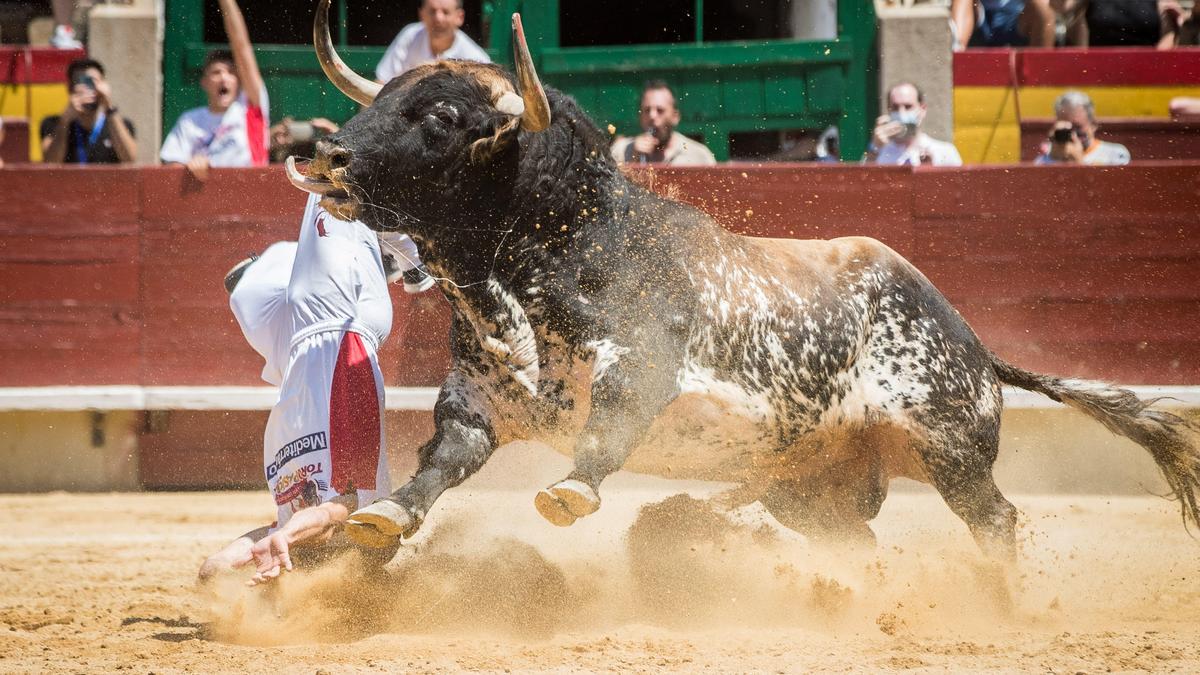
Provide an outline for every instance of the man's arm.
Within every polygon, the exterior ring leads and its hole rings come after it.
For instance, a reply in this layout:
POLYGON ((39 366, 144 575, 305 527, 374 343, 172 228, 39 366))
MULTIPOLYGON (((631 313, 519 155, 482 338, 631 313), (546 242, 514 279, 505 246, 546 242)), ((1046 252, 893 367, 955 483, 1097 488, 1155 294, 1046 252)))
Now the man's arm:
POLYGON ((953 46, 955 50, 961 50, 967 47, 975 27, 975 0, 952 0, 950 12, 956 42, 953 46))
POLYGON ((94 84, 95 93, 97 102, 101 108, 107 111, 107 123, 109 127, 109 137, 112 142, 113 149, 121 163, 129 163, 136 160, 137 145, 126 121, 114 107, 111 100, 111 88, 107 81, 97 80, 94 84))
POLYGON ((258 66, 244 18, 236 0, 219 0, 225 30, 243 91, 246 95, 249 103, 255 107, 261 107, 261 93, 264 87, 263 79, 258 66))
POLYGON ((69 103, 62 115, 61 114, 49 135, 45 134, 43 128, 42 147, 43 163, 61 163, 65 160, 70 134, 70 123, 74 116, 70 114, 72 107, 69 103))
POLYGON ((249 583, 253 585, 267 582, 279 576, 284 570, 291 571, 293 566, 290 556, 290 546, 325 542, 347 518, 356 505, 357 499, 352 495, 338 497, 317 506, 303 509, 295 513, 282 528, 255 543, 251 551, 253 559, 257 566, 256 573, 249 583))
POLYGON ((117 111, 110 111, 107 120, 109 127, 109 135, 112 142, 112 146, 121 163, 131 163, 136 161, 137 146, 136 141, 124 117, 117 111))

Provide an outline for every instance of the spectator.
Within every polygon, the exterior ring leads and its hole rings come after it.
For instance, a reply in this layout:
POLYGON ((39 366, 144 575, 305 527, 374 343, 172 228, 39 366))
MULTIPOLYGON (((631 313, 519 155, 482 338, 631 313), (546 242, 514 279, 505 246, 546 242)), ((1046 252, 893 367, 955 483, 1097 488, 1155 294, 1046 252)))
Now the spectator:
POLYGON ((951 24, 954 51, 958 51, 968 47, 989 47, 1020 46, 1053 47, 1055 43, 1056 18, 1048 0, 951 0, 951 24))
POLYGON ((714 155, 706 146, 675 131, 682 118, 676 104, 676 97, 667 83, 661 80, 653 80, 644 85, 639 111, 639 123, 644 133, 632 138, 624 137, 614 140, 611 152, 616 162, 651 162, 682 166, 693 165, 711 165, 716 163, 714 155))
POLYGON ((379 83, 385 83, 406 71, 423 64, 442 59, 458 59, 491 63, 487 53, 460 29, 465 18, 461 0, 423 0, 418 13, 419 22, 409 24, 402 29, 387 49, 376 70, 376 77, 379 83))
POLYGON ((166 138, 160 152, 162 162, 186 164, 194 176, 201 180, 206 179, 209 167, 230 167, 263 166, 268 163, 268 97, 243 17, 236 0, 218 0, 231 50, 215 50, 206 55, 200 85, 207 98, 207 105, 184 112, 166 138))
POLYGON ((270 128, 270 158, 272 163, 282 163, 291 155, 309 158, 314 157, 316 142, 324 136, 338 132, 339 126, 326 118, 314 118, 308 121, 297 121, 288 116, 270 128))
POLYGON ((872 141, 867 153, 866 161, 884 165, 912 165, 925 164, 937 166, 962 166, 962 161, 959 153, 953 144, 932 138, 920 130, 927 112, 924 94, 914 83, 902 82, 889 89, 887 96, 888 114, 877 118, 872 141))
POLYGON ((82 43, 77 39, 73 25, 73 18, 75 7, 75 0, 52 0, 52 7, 53 18, 56 25, 50 41, 51 46, 58 49, 83 49, 82 43))
POLYGON ((1159 5, 1161 24, 1161 37, 1157 45, 1158 49, 1170 49, 1182 46, 1197 46, 1200 42, 1200 27, 1195 7, 1191 10, 1185 12, 1175 0, 1160 0, 1159 5))
POLYGON ((1127 148, 1121 144, 1105 142, 1096 138, 1097 124, 1093 102, 1084 92, 1071 90, 1062 94, 1054 103, 1056 120, 1041 154, 1035 161, 1039 164, 1058 163, 1076 163, 1090 165, 1123 165, 1129 163, 1131 157, 1127 148))
POLYGON ((78 59, 69 64, 67 70, 68 102, 61 115, 45 117, 40 126, 41 144, 44 162, 80 164, 127 163, 135 161, 137 149, 133 124, 122 115, 111 100, 111 89, 105 78, 103 65, 93 59, 78 59))
POLYGON ((1195 122, 1200 120, 1200 98, 1190 97, 1175 97, 1169 101, 1169 110, 1170 116, 1173 120, 1195 122))
POLYGON ((1173 41, 1173 36, 1168 36, 1166 26, 1169 15, 1173 16, 1178 7, 1174 0, 1128 0, 1124 1, 1104 0, 1050 0, 1053 9, 1068 18, 1068 43, 1075 46, 1153 46, 1163 44, 1168 40, 1173 41))

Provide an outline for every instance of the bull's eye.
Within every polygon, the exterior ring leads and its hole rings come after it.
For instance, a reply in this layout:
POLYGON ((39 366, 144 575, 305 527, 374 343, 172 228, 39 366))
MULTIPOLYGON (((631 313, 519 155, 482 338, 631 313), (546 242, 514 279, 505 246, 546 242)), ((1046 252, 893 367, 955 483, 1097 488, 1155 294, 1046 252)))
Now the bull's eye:
POLYGON ((431 111, 428 116, 441 123, 447 126, 453 126, 457 121, 457 112, 453 106, 446 104, 442 102, 438 102, 431 111))

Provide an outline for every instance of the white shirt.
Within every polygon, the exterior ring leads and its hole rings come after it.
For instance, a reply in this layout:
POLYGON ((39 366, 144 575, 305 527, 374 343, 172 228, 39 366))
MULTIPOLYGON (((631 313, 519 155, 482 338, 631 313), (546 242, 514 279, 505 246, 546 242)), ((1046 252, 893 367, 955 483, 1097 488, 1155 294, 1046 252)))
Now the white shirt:
MULTIPOLYGON (((664 157, 662 163, 678 166, 700 166, 717 164, 714 155, 705 145, 673 130, 669 145, 671 149, 664 157)), ((635 162, 634 137, 622 137, 615 140, 611 149, 611 153, 615 161, 619 163, 635 162)))
POLYGON ((963 162, 959 153, 953 144, 936 140, 921 131, 914 142, 906 146, 894 142, 890 142, 880 150, 875 160, 875 164, 886 165, 912 165, 927 164, 935 166, 961 166, 963 162), (926 157, 926 161, 922 161, 922 157, 926 157))
POLYGON ((160 152, 160 160, 165 163, 185 163, 197 155, 206 155, 212 167, 235 167, 264 166, 268 163, 269 131, 269 109, 267 93, 264 87, 260 94, 260 107, 250 106, 243 90, 224 113, 214 113, 205 106, 194 108, 183 113, 165 139, 160 152))
MULTIPOLYGON (((1109 166, 1124 165, 1130 163, 1131 155, 1128 149, 1121 144, 1101 141, 1096 141, 1085 152, 1081 163, 1085 165, 1109 166)), ((1035 164, 1047 164, 1060 163, 1044 154, 1035 159, 1035 164)))
POLYGON ((490 63, 490 59, 486 52, 461 30, 456 30, 454 41, 447 50, 436 56, 432 53, 428 34, 423 23, 417 22, 404 27, 389 46, 376 69, 376 80, 385 83, 405 72, 420 65, 440 59, 457 59, 490 63))

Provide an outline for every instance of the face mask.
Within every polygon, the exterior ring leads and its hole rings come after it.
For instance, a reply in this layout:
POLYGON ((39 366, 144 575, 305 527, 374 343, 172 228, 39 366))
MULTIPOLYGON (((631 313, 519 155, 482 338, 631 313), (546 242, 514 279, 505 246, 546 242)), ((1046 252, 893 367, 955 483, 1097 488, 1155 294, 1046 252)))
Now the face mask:
POLYGON ((919 124, 919 111, 915 109, 910 110, 904 110, 892 111, 889 115, 892 120, 903 125, 904 129, 898 137, 902 139, 906 139, 915 137, 919 124))

